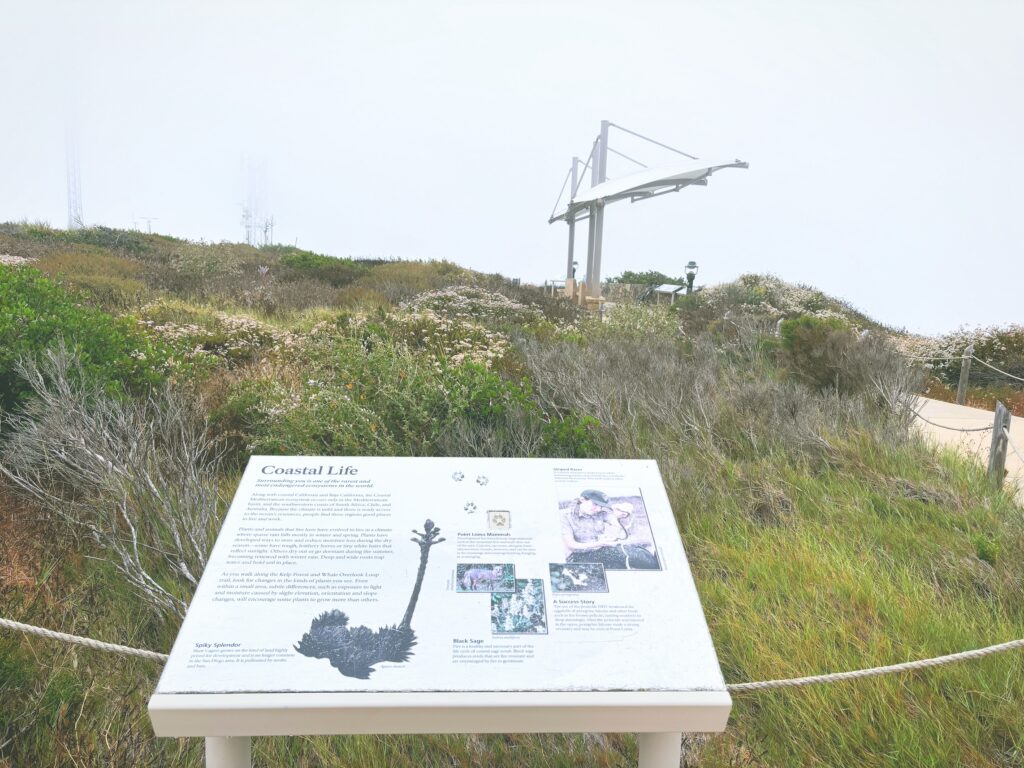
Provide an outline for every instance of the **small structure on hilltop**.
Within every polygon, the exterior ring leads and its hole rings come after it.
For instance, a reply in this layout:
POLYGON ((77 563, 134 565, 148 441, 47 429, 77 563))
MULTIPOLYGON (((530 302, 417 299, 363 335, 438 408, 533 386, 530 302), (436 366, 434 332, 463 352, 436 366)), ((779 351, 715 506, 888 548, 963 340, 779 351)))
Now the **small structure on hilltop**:
POLYGON ((686 289, 686 285, 666 284, 651 286, 645 294, 646 298, 653 303, 658 304, 666 303, 671 304, 678 298, 680 294, 685 294, 686 289))
POLYGON ((601 264, 604 209, 607 204, 627 199, 633 202, 680 190, 691 185, 706 186, 707 180, 714 172, 726 168, 749 168, 748 163, 738 160, 709 163, 696 157, 611 122, 604 119, 585 164, 574 156, 548 223, 564 220, 569 226, 569 242, 564 293, 583 305, 601 302, 601 264), (609 146, 608 138, 611 127, 682 156, 687 160, 652 168, 609 146), (574 257, 575 225, 577 221, 588 221, 589 227, 585 282, 577 283, 575 278, 574 257), (615 179, 607 177, 608 152, 641 167, 640 171, 615 179), (591 171, 591 187, 581 192, 580 186, 588 167, 591 171), (568 186, 568 202, 562 203, 568 186))

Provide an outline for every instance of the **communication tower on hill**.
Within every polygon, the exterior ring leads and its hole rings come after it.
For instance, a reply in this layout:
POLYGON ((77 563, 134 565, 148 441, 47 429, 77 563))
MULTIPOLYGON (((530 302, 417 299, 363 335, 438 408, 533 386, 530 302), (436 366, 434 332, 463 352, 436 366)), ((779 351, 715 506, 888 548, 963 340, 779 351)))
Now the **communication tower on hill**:
POLYGON ((242 221, 246 244, 259 247, 273 244, 274 217, 269 213, 268 197, 267 164, 263 159, 246 158, 243 162, 245 182, 244 199, 242 205, 242 221))
POLYGON ((66 151, 66 180, 67 186, 68 230, 80 229, 85 227, 82 204, 81 179, 78 146, 77 137, 73 129, 69 127, 66 133, 65 147, 66 151))

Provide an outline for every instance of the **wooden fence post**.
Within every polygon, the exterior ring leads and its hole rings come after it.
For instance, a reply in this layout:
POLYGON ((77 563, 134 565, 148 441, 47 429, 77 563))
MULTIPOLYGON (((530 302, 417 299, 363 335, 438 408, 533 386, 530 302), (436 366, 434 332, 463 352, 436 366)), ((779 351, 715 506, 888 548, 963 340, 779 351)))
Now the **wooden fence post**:
POLYGON ((988 477, 996 490, 1002 487, 1005 471, 1005 466, 1008 444, 1008 439, 1007 435, 1010 425, 1011 416, 1010 412, 1001 401, 997 401, 993 425, 988 470, 988 477))
POLYGON ((965 405, 969 376, 974 350, 974 346, 972 342, 963 352, 960 376, 958 386, 956 403, 959 405, 965 405))

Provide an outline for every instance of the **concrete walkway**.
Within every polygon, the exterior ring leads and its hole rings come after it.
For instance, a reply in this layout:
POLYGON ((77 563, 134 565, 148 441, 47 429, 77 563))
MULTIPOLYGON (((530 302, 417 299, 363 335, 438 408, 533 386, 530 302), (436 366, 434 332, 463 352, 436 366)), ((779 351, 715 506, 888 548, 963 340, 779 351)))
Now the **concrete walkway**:
MULTIPOLYGON (((980 432, 959 432, 944 427, 959 429, 973 429, 992 426, 995 413, 984 410, 926 398, 919 398, 918 411, 921 416, 936 424, 930 424, 915 418, 916 425, 932 440, 941 445, 951 447, 976 458, 986 467, 991 444, 991 429, 980 432)), ((1016 487, 1018 500, 1024 504, 1024 462, 1011 446, 1007 450, 1006 468, 1007 472, 1006 485, 1016 487)), ((1015 418, 1010 421, 1010 440, 1024 454, 1024 418, 1015 418)))

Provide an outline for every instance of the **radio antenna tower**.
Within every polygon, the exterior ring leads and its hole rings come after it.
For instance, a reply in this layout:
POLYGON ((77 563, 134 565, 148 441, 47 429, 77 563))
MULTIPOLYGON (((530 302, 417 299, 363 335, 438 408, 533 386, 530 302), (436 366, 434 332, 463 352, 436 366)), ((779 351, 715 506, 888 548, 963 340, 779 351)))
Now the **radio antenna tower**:
POLYGON ((262 159, 247 158, 244 162, 245 188, 242 210, 242 221, 246 244, 259 247, 273 244, 274 219, 268 210, 267 162, 262 159))
POLYGON ((85 227, 83 214, 79 157, 77 137, 73 129, 69 128, 66 134, 66 172, 67 182, 68 230, 80 229, 85 227))

